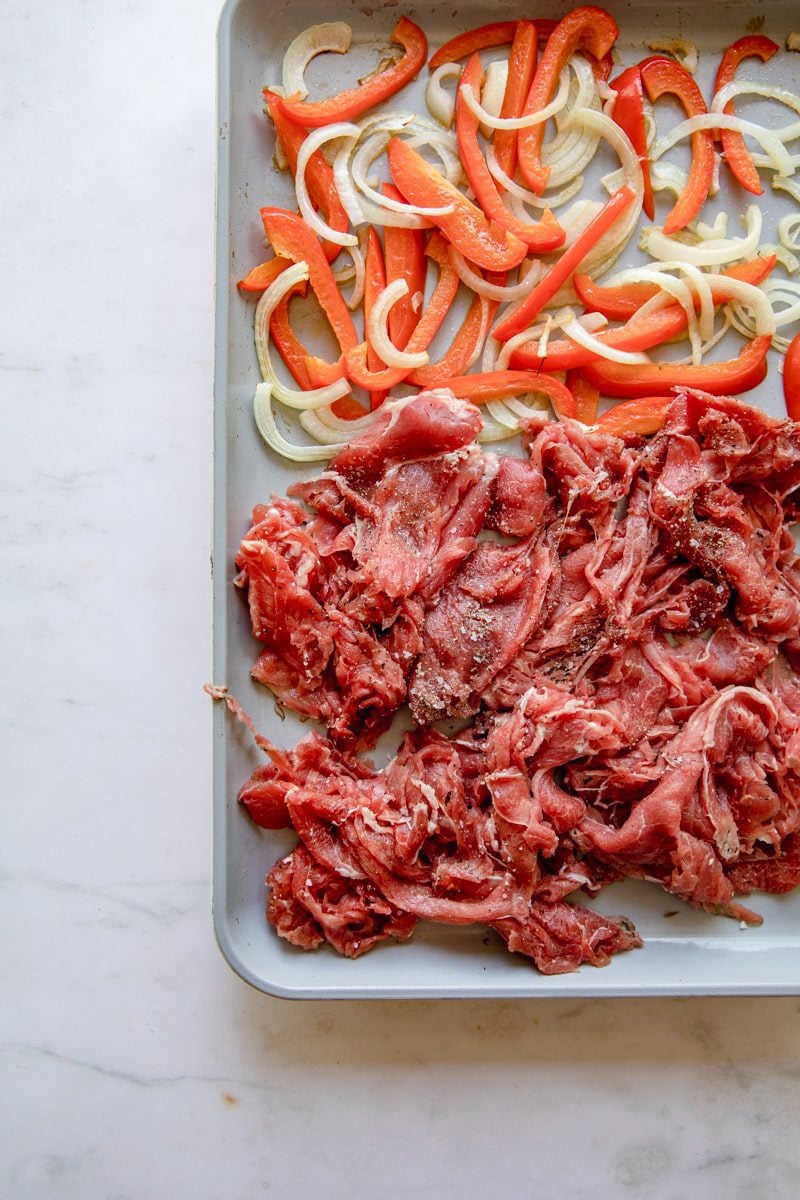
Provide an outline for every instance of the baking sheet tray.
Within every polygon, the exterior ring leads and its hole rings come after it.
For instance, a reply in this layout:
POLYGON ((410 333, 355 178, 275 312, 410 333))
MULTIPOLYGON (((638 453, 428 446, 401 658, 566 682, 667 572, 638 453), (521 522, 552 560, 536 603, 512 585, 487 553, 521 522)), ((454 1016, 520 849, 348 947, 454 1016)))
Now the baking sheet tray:
MULTIPOLYGON (((266 924, 264 877, 271 864, 293 844, 293 834, 259 831, 236 804, 237 789, 262 759, 249 734, 217 704, 214 714, 214 921, 220 948, 233 969, 254 987, 279 996, 301 998, 627 996, 714 994, 794 994, 800 992, 800 896, 754 897, 753 906, 765 917, 762 927, 742 929, 735 922, 695 912, 654 886, 629 882, 606 890, 593 907, 633 917, 645 941, 645 948, 620 955, 603 969, 584 967, 574 974, 544 977, 523 958, 511 955, 487 929, 423 925, 408 944, 386 943, 356 962, 345 960, 329 948, 306 954, 281 941, 266 924)), ((280 746, 291 746, 309 729, 290 714, 281 720, 270 694, 248 677, 256 653, 246 609, 231 584, 234 557, 254 504, 319 469, 283 463, 260 442, 253 423, 252 398, 259 376, 253 345, 253 306, 239 297, 235 281, 264 256, 258 208, 265 204, 289 204, 290 184, 272 168, 273 139, 263 115, 260 90, 266 82, 280 82, 283 53, 295 34, 314 22, 344 19, 354 27, 354 50, 337 67, 335 90, 350 85, 375 62, 375 52, 403 12, 424 26, 432 49, 459 31, 490 21, 533 15, 528 6, 517 2, 426 2, 423 7, 352 0, 229 0, 221 16, 218 44, 218 158, 215 397, 214 682, 227 684, 264 734, 280 746)), ((706 95, 722 49, 745 32, 765 32, 783 46, 787 32, 798 24, 795 3, 711 2, 696 6, 660 0, 656 3, 609 3, 621 29, 619 48, 624 62, 639 61, 653 36, 691 37, 702 53, 699 80, 706 95)), ((800 57, 782 51, 758 76, 798 90, 800 57)), ((776 415, 782 413, 779 378, 773 365, 770 378, 751 398, 776 415)), ((730 206, 732 235, 744 204, 722 192, 717 207, 730 206)), ((557 18, 572 6, 543 3, 534 15, 557 18)), ((427 70, 422 71, 412 96, 421 112, 427 70)), ((324 68, 315 63, 309 79, 323 81, 333 58, 326 55, 324 68)), ((766 212, 783 202, 767 189, 760 202, 766 212)))

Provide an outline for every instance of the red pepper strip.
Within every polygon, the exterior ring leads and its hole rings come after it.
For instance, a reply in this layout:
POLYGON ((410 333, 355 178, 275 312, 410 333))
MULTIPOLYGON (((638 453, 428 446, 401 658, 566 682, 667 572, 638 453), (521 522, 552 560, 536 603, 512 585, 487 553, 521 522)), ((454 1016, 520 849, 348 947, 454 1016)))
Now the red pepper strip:
POLYGON ((549 375, 534 371, 500 371, 464 375, 442 380, 436 386, 451 390, 456 397, 477 404, 532 393, 548 395, 556 412, 563 417, 574 417, 576 413, 576 401, 569 389, 563 383, 549 375))
MULTIPOLYGON (((425 231, 387 226, 384 229, 384 251, 387 283, 404 278, 408 285, 408 294, 396 303, 389 312, 388 328, 390 339, 398 349, 403 350, 407 347, 410 337, 419 323, 426 284, 425 231)), ((390 184, 384 184, 382 190, 384 195, 393 200, 403 201, 403 196, 390 184)))
POLYGON ((783 387, 787 413, 792 420, 800 421, 800 334, 797 334, 791 342, 785 358, 783 377, 783 387))
POLYGON ((291 212, 278 208, 265 207, 260 210, 266 234, 276 254, 295 262, 305 261, 308 266, 310 284, 332 328, 340 347, 343 352, 358 344, 358 336, 351 316, 317 238, 302 219, 291 212))
MULTIPOLYGON (((585 6, 574 9, 563 18, 550 35, 535 74, 526 102, 523 115, 539 112, 551 100, 562 69, 573 54, 581 50, 586 51, 599 60, 609 53, 619 33, 616 21, 606 12, 598 7, 585 6)), ((520 171, 528 184, 539 196, 544 192, 551 170, 541 163, 541 150, 544 138, 545 123, 519 131, 517 144, 520 171)))
POLYGON ((308 351, 295 335, 291 327, 289 317, 289 294, 277 306, 273 312, 270 322, 270 335, 284 363, 302 390, 310 390, 318 385, 313 382, 307 364, 308 351))
POLYGON ((643 173, 644 187, 643 208, 648 217, 653 221, 655 212, 652 185, 650 176, 649 159, 643 100, 643 92, 641 74, 639 68, 635 66, 622 72, 609 86, 617 93, 612 112, 613 120, 628 137, 636 153, 643 173))
POLYGON ((648 435, 659 431, 664 425, 667 412, 672 402, 672 396, 648 396, 632 399, 618 404, 603 414, 596 422, 597 428, 605 433, 621 436, 628 434, 648 435))
POLYGON ((478 141, 479 120, 467 105, 461 92, 462 86, 470 86, 476 98, 480 96, 485 76, 479 56, 475 52, 462 72, 456 98, 456 131, 459 156, 467 178, 479 204, 488 220, 517 237, 531 249, 543 254, 564 245, 566 234, 548 208, 544 210, 541 222, 534 224, 522 222, 505 207, 496 182, 489 171, 478 141))
MULTIPOLYGON (((530 21, 518 21, 509 58, 508 78, 500 114, 502 119, 517 118, 522 114, 537 63, 537 27, 530 21)), ((514 177, 517 159, 517 130, 498 130, 494 132, 493 143, 496 158, 499 165, 510 178, 514 177)))
POLYGON ((429 69, 434 70, 446 63, 457 62, 477 51, 496 47, 512 43, 519 21, 505 21, 484 25, 455 36, 438 49, 429 60, 429 69))
MULTIPOLYGON (((369 228, 365 258, 364 317, 365 332, 368 325, 369 317, 376 301, 386 286, 386 275, 384 255, 380 239, 375 228, 371 226, 369 228)), ((386 366, 368 342, 367 359, 367 367, 372 373, 386 366)), ((371 410, 375 410, 384 402, 389 392, 385 389, 379 389, 370 391, 371 410)))
MULTIPOLYGON (((759 57, 763 63, 767 61, 779 50, 778 45, 765 36, 744 36, 734 43, 725 51, 715 80, 714 94, 733 81, 738 66, 744 58, 759 57)), ((763 191, 758 172, 747 149, 742 134, 732 130, 719 130, 724 157, 733 174, 742 187, 753 194, 760 195, 763 191)), ((725 106, 723 111, 728 114, 735 112, 732 99, 725 106)))
POLYGON ((518 265, 527 255, 527 247, 524 242, 492 222, 453 185, 420 155, 405 142, 395 137, 388 142, 388 157, 393 178, 405 199, 413 204, 425 207, 455 206, 452 213, 431 219, 442 231, 451 243, 463 256, 483 268, 495 271, 509 270, 518 265))
MULTIPOLYGON (((437 233, 430 238, 433 245, 429 252, 439 265, 439 276, 433 294, 407 344, 408 351, 413 353, 427 350, 447 315, 455 299, 460 281, 452 266, 444 239, 437 233)), ((355 384, 370 390, 391 388, 404 381, 410 375, 410 368, 385 368, 376 372, 368 369, 368 347, 365 342, 347 352, 345 359, 347 376, 355 384)))
POLYGON ((289 264, 285 260, 278 258, 272 258, 253 268, 244 279, 238 281, 237 286, 241 292, 248 294, 260 294, 268 288, 289 264))
POLYGON ((350 121, 398 92, 413 79, 425 63, 428 48, 426 36, 421 28, 404 16, 398 22, 391 35, 391 42, 402 46, 405 52, 401 59, 392 66, 355 87, 321 102, 306 102, 296 95, 280 101, 281 107, 288 117, 305 128, 314 128, 337 122, 350 121))
MULTIPOLYGON (((625 320, 635 315, 639 308, 658 293, 658 285, 642 282, 613 286, 604 286, 594 283, 589 276, 575 272, 573 279, 573 285, 580 300, 588 311, 600 312, 609 319, 625 320)), ((756 285, 760 284, 771 273, 776 261, 775 255, 771 255, 735 265, 722 271, 722 275, 756 285)))
POLYGON ((700 365, 681 365, 669 362, 631 365, 613 363, 602 360, 587 364, 584 369, 587 376, 604 394, 615 397, 630 398, 646 395, 669 395, 674 387, 698 388, 715 395, 732 395, 752 389, 765 378, 767 371, 767 355, 771 342, 769 335, 762 335, 747 343, 737 359, 700 365))
MULTIPOLYGON (((490 325, 499 306, 497 301, 490 301, 475 295, 459 330, 445 355, 437 362, 416 370, 408 377, 408 382, 423 388, 438 387, 442 381, 463 374, 479 350, 486 330, 490 325)), ((486 279, 501 286, 505 283, 505 275, 497 273, 488 273, 486 279)))
POLYGON ((534 319, 567 281, 579 264, 603 235, 634 200, 634 191, 624 184, 611 198, 586 229, 545 274, 525 299, 521 306, 498 325, 492 333, 495 338, 503 342, 533 323, 534 319))
MULTIPOLYGON (((322 211, 328 224, 339 233, 349 229, 349 218, 340 200, 332 169, 320 151, 316 151, 309 160, 305 176, 310 198, 315 206, 322 211)), ((270 117, 287 159, 292 176, 296 176, 299 151, 307 136, 306 131, 289 119, 281 110, 279 96, 265 88, 263 92, 270 117)), ((341 252, 341 245, 324 241, 323 248, 327 259, 331 263, 341 252)))
MULTIPOLYGON (((673 234, 684 228, 696 216, 707 199, 714 172, 714 137, 711 130, 700 130, 691 136, 692 161, 686 186, 664 221, 663 229, 666 234, 673 234)), ((704 114, 708 111, 700 89, 690 74, 676 60, 656 55, 640 64, 642 82, 652 103, 665 94, 676 95, 688 117, 704 114)))
POLYGON ((587 425, 592 425, 596 422, 599 397, 598 389, 588 381, 581 370, 573 370, 568 372, 565 384, 575 399, 576 407, 576 416, 578 420, 587 425))
POLYGON ((592 62, 593 72, 597 80, 604 82, 608 81, 614 69, 615 65, 611 51, 610 50, 600 59, 592 62))

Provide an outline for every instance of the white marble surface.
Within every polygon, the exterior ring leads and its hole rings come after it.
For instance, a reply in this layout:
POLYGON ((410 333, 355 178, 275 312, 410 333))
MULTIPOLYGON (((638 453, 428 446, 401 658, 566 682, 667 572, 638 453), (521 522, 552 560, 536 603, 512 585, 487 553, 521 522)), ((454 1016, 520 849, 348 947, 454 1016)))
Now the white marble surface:
POLYGON ((519 1197, 786 1198, 797 1196, 800 1071, 800 1000, 292 1004, 255 994, 232 974, 215 947, 210 920, 210 711, 199 689, 210 668, 211 331, 214 35, 217 0, 65 1, 58 7, 8 1, 2 35, 4 160, 0 362, 5 422, 2 440, 3 670, 3 1067, 0 1195, 12 1200, 279 1197, 519 1197))

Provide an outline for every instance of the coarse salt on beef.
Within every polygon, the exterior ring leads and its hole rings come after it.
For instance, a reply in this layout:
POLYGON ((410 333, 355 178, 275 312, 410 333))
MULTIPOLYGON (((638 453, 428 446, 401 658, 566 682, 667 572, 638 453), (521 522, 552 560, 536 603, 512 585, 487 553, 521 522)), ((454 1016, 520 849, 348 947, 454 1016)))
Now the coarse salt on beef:
POLYGON ((800 510, 800 432, 733 399, 679 393, 659 436, 625 442, 571 421, 530 425, 527 459, 486 455, 474 444, 478 411, 445 392, 387 403, 373 427, 340 453, 323 475, 291 490, 314 511, 280 499, 256 509, 237 561, 261 655, 253 671, 288 707, 327 723, 328 737, 312 734, 256 771, 239 796, 255 821, 270 829, 292 825, 301 842, 270 874, 269 918, 283 937, 309 949, 325 941, 351 957, 390 937, 407 938, 417 920, 486 924, 545 973, 571 970, 641 943, 629 924, 567 901, 628 876, 652 881, 691 904, 753 922, 759 918, 736 900, 754 889, 781 892, 800 882, 800 636, 800 573, 789 526, 800 510), (424 727, 407 736, 396 758, 381 772, 352 751, 372 743, 407 697, 421 726, 444 716, 474 716, 470 726, 450 738, 424 727))

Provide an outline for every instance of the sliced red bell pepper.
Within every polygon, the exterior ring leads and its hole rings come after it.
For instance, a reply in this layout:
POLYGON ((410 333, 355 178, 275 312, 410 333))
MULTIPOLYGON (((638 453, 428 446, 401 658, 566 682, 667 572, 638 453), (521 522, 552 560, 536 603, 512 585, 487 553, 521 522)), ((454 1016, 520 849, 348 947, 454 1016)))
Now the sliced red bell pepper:
POLYGON ((585 376, 581 370, 572 370, 567 373, 565 384, 574 397, 576 406, 576 419, 587 425, 592 425, 596 422, 599 399, 599 391, 585 376))
POLYGON ((394 181, 405 199, 415 205, 426 207, 454 206, 454 210, 447 215, 430 218, 462 255, 479 266, 494 271, 510 270, 521 262, 527 254, 527 245, 511 233, 493 223, 452 184, 429 163, 404 141, 395 137, 388 142, 389 164, 394 181))
POLYGON ((319 385, 313 381, 307 365, 308 350, 297 337, 291 327, 289 316, 289 294, 276 307, 270 320, 270 335, 284 363, 302 390, 310 390, 319 385))
MULTIPOLYGON (((368 233, 365 261, 364 314, 365 331, 374 305, 386 285, 386 273, 383 249, 376 229, 370 225, 368 233)), ((377 371, 383 369, 385 365, 371 345, 368 344, 367 355, 367 366, 370 371, 377 371)), ((371 410, 375 410, 384 402, 388 393, 385 388, 370 391, 371 410)))
MULTIPOLYGON (((561 20, 550 35, 535 73, 524 109, 524 115, 540 111, 552 99, 561 71, 573 54, 582 50, 599 60, 609 53, 619 33, 616 22, 605 10, 591 6, 582 6, 574 9, 561 20)), ((540 162, 546 124, 542 123, 519 131, 517 144, 519 167, 526 182, 539 195, 543 194, 551 171, 540 162)))
POLYGON ((612 112, 613 120, 628 137, 635 151, 643 173, 644 188, 643 207, 647 216, 653 221, 655 212, 654 201, 650 171, 641 74, 637 65, 622 72, 609 86, 617 93, 612 112))
POLYGON ((550 210, 544 209, 542 220, 534 224, 522 222, 505 207, 496 182, 489 171, 478 140, 479 121, 468 106, 461 92, 462 86, 469 86, 476 97, 480 96, 485 76, 479 56, 475 52, 462 72, 455 106, 457 143, 462 166, 479 204, 488 220, 517 237, 530 249, 542 254, 563 246, 566 234, 550 210))
MULTIPOLYGON (((590 277, 576 272, 573 277, 573 285, 580 300, 588 311, 599 312, 611 320, 625 320, 633 316, 648 301, 659 292, 657 285, 644 282, 637 282, 614 286, 595 284, 590 277)), ((757 285, 767 278, 774 267, 776 260, 774 254, 763 258, 758 258, 724 269, 722 275, 757 285)))
MULTIPOLYGON (((673 234, 684 228, 698 213, 707 199, 714 172, 714 138, 711 130, 700 130, 691 136, 692 160, 686 186, 666 218, 663 227, 665 233, 673 234)), ((661 56, 655 56, 645 60, 640 66, 642 82, 649 98, 653 103, 664 94, 674 95, 680 102, 689 118, 708 112, 702 93, 692 76, 676 60, 661 56)))
MULTIPOLYGON (((516 26, 509 59, 508 79, 500 114, 502 119, 516 119, 522 114, 535 71, 537 60, 537 28, 531 21, 518 21, 516 26)), ((493 146, 498 164, 509 177, 514 178, 517 160, 517 130, 496 130, 493 137, 493 146)))
POLYGON ((519 21, 504 21, 484 25, 457 35, 448 41, 433 54, 429 61, 429 69, 434 70, 446 63, 457 62, 475 52, 512 43, 519 21))
MULTIPOLYGON (((437 362, 413 371, 407 381, 422 388, 438 387, 442 381, 462 374, 474 360, 499 305, 497 301, 491 301, 475 295, 460 328, 444 356, 437 362)), ((506 277, 502 274, 488 273, 487 280, 502 286, 506 277)))
POLYGON ((614 363, 602 360, 588 364, 583 368, 587 377, 603 394, 614 397, 629 398, 651 395, 669 395, 675 387, 696 388, 717 395, 732 395, 752 389, 765 378, 767 371, 767 355, 772 339, 764 334, 746 344, 737 359, 700 365, 682 365, 669 362, 631 365, 614 363))
POLYGON ((314 128, 337 122, 350 121, 398 92, 415 77, 424 64, 427 56, 427 39, 422 29, 403 15, 391 34, 391 42, 402 46, 405 52, 400 60, 392 66, 355 87, 321 102, 309 102, 294 96, 280 101, 281 109, 293 120, 305 128, 314 128))
POLYGON ((793 338, 785 357, 783 377, 783 388, 787 411, 790 418, 795 421, 800 421, 800 333, 793 338))
MULTIPOLYGON (((715 95, 725 86, 732 82, 739 64, 746 58, 757 57, 763 62, 768 61, 779 49, 777 44, 765 36, 756 35, 742 37, 725 51, 716 76, 714 88, 715 95)), ((758 172, 741 134, 732 130, 719 130, 724 158, 740 185, 752 194, 761 195, 763 191, 758 172)), ((735 112, 732 99, 725 106, 723 111, 728 114, 735 112)))
MULTIPOLYGON (((319 149, 311 157, 307 165, 305 178, 312 203, 323 212, 326 222, 339 233, 349 229, 349 219, 339 197, 332 170, 319 149)), ((266 87, 263 92, 268 112, 286 156, 292 176, 296 176, 299 151, 307 136, 306 131, 288 118, 280 107, 280 98, 266 87)), ((341 245, 324 241, 323 248, 329 263, 341 253, 341 245)))
POLYGON ((456 397, 478 404, 536 392, 547 395, 557 413, 563 417, 574 417, 576 413, 576 403, 572 394, 565 384, 549 375, 535 371, 502 370, 493 372, 470 374, 444 379, 436 385, 441 388, 450 389, 456 397))
POLYGON ((286 260, 274 257, 256 266, 242 279, 238 281, 237 286, 241 292, 248 294, 260 294, 272 284, 289 264, 286 260))
MULTIPOLYGON (((405 347, 411 354, 427 350, 447 315, 455 299, 460 281, 452 266, 444 239, 437 233, 433 233, 427 253, 439 264, 439 276, 431 298, 405 347)), ((345 354, 345 368, 348 378, 354 383, 369 390, 388 389, 404 381, 411 374, 410 369, 385 367, 377 371, 370 369, 368 361, 369 348, 366 341, 345 354)))
POLYGON ((672 396, 645 396, 625 401, 616 405, 600 416, 596 423, 598 428, 604 432, 615 436, 636 435, 646 435, 654 433, 661 429, 665 422, 667 412, 672 402, 672 396))
POLYGON ((528 326, 568 280, 576 268, 596 243, 635 199, 634 191, 624 184, 611 198, 586 229, 545 274, 525 299, 520 307, 501 322, 492 333, 497 340, 505 341, 528 326))
POLYGON ((329 322, 340 347, 343 352, 358 344, 359 339, 351 316, 317 237, 299 216, 279 208, 265 207, 260 210, 266 234, 276 254, 294 262, 306 261, 308 267, 310 284, 329 322))
MULTIPOLYGON (((384 251, 387 283, 404 278, 408 285, 408 294, 393 306, 389 313, 388 330, 392 342, 399 350, 404 350, 420 319, 425 290, 426 276, 426 235, 424 230, 407 229, 386 225, 384 229, 384 251)), ((390 184, 384 184, 382 190, 384 195, 394 200, 403 201, 403 196, 390 184)))

